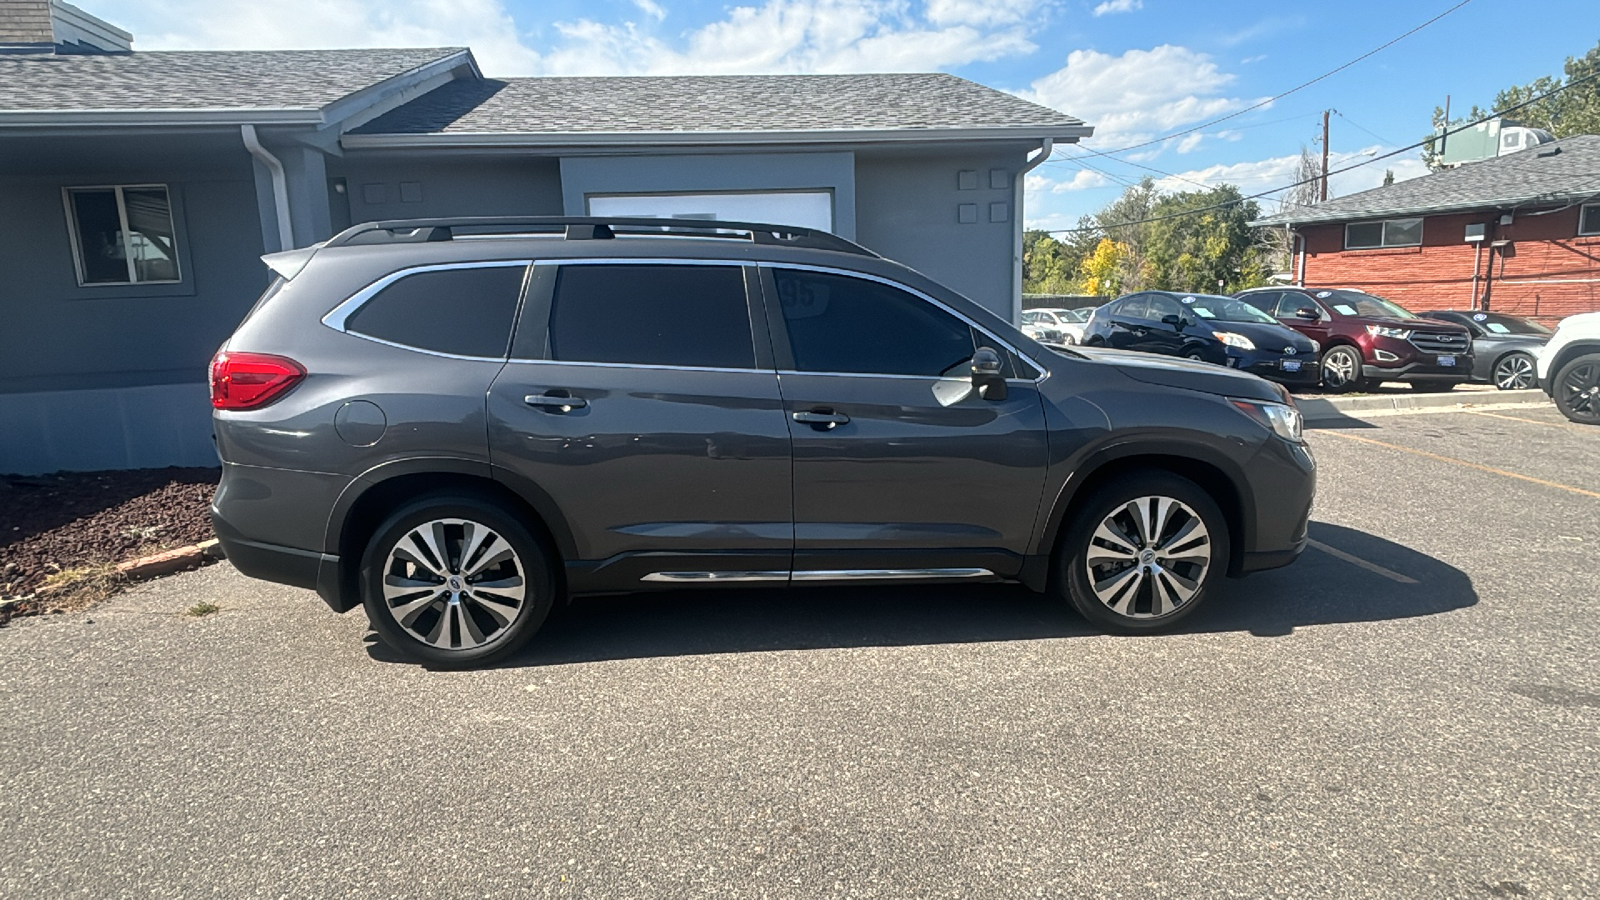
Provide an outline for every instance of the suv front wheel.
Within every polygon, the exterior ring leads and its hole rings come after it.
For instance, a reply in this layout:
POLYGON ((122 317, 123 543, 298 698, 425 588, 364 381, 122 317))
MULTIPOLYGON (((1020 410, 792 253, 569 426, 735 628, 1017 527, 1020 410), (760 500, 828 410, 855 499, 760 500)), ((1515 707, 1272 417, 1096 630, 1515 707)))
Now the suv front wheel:
POLYGON ((1324 388, 1331 393, 1344 393, 1357 390, 1364 386, 1362 375, 1362 358, 1358 350, 1347 345, 1338 345, 1328 349, 1321 358, 1321 377, 1324 388))
POLYGON ((1600 353, 1587 353, 1566 363, 1555 375, 1552 396, 1560 412, 1570 420, 1580 424, 1600 425, 1600 353))
POLYGON ((1226 522, 1213 498, 1191 481, 1168 473, 1152 472, 1120 477, 1096 492, 1078 509, 1059 556, 1058 580, 1072 606, 1092 623, 1123 633, 1144 633, 1165 630, 1193 613, 1212 592, 1228 566, 1229 538, 1226 522))
POLYGON ((385 644, 412 660, 444 668, 478 665, 514 652, 538 630, 553 605, 555 586, 549 559, 541 544, 515 516, 490 500, 475 497, 438 495, 419 498, 395 511, 370 539, 360 568, 363 603, 371 625, 385 644))

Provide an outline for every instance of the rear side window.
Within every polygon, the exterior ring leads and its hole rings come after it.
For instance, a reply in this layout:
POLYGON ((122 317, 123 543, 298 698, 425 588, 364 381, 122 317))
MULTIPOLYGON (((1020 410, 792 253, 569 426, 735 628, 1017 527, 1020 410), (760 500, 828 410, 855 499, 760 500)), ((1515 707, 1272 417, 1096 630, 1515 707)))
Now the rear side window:
POLYGON ((1277 302, 1281 294, 1273 291, 1262 291, 1239 294, 1236 298, 1272 316, 1275 312, 1277 302))
POLYGON ((1116 315, 1128 318, 1142 319, 1147 317, 1149 308, 1148 301, 1148 295, 1140 294, 1123 300, 1116 308, 1116 315))
POLYGON ((346 331, 413 348, 459 356, 505 358, 526 268, 522 263, 511 265, 480 266, 416 272, 403 276, 381 290, 345 320, 346 331))
POLYGON ((772 272, 797 371, 808 372, 912 375, 936 377, 971 358, 976 347, 974 331, 968 323, 913 294, 879 282, 835 274, 775 268, 772 272))
POLYGON ((566 361, 718 368, 754 368, 755 358, 743 272, 739 266, 645 265, 567 265, 560 268, 554 293, 549 335, 550 359, 566 361))
POLYGON ((1150 295, 1149 300, 1149 308, 1148 319, 1158 321, 1167 316, 1174 316, 1183 317, 1183 308, 1172 298, 1161 295, 1150 295))
POLYGON ((1282 294, 1275 313, 1276 317, 1285 319, 1296 318, 1300 309, 1317 309, 1317 304, 1309 297, 1303 294, 1294 292, 1286 292, 1282 294))

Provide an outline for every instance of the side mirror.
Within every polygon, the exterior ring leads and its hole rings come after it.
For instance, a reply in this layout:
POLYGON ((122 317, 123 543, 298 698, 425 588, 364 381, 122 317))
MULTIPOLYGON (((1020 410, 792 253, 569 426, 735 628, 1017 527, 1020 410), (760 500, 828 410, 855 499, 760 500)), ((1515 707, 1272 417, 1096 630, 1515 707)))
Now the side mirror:
POLYGON ((1002 371, 1001 356, 994 350, 987 347, 977 349, 972 358, 971 377, 973 386, 984 399, 994 401, 1006 400, 1007 395, 1007 386, 1002 371))
POLYGON ((1161 323, 1180 329, 1184 326, 1184 321, 1182 317, 1177 315, 1170 314, 1162 317, 1161 323))
POLYGON ((1309 307, 1301 307, 1295 312, 1296 317, 1303 319, 1312 320, 1320 319, 1320 314, 1315 308, 1309 307))

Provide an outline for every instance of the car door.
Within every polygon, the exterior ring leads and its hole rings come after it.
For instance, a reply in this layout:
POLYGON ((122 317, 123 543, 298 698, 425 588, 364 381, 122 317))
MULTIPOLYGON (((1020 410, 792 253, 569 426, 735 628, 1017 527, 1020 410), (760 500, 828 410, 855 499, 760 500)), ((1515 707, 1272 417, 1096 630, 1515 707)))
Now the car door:
POLYGON ((532 495, 547 497, 572 534, 578 563, 569 563, 569 580, 590 579, 587 588, 625 589, 654 582, 708 580, 787 581, 793 543, 789 432, 764 327, 752 328, 754 273, 739 263, 631 260, 536 263, 508 363, 488 392, 490 454, 498 475, 532 495))
POLYGON ((1146 352, 1170 355, 1179 355, 1185 343, 1190 339, 1184 332, 1183 323, 1193 318, 1192 314, 1175 300, 1165 294, 1150 294, 1147 318, 1147 329, 1141 340, 1137 342, 1134 348, 1146 352), (1175 319, 1177 324, 1172 323, 1169 319, 1175 319))
POLYGON ((1132 350, 1145 339, 1148 329, 1145 319, 1148 311, 1148 294, 1135 294, 1118 301, 1111 307, 1109 319, 1110 325, 1106 340, 1108 345, 1117 349, 1132 350))
POLYGON ((1007 345, 928 296, 883 278, 817 268, 762 264, 762 278, 772 339, 794 450, 795 579, 977 577, 1016 574, 1030 541, 1047 461, 1046 426, 1034 369, 1007 345), (976 347, 995 349, 1011 374, 1003 397, 981 395, 972 388, 971 367, 976 347))
POLYGON ((1275 309, 1271 312, 1282 324, 1326 346, 1332 325, 1331 317, 1314 298, 1304 292, 1296 291, 1284 291, 1280 297, 1275 309), (1318 316, 1315 320, 1298 316, 1299 310, 1310 309, 1316 311, 1318 316))

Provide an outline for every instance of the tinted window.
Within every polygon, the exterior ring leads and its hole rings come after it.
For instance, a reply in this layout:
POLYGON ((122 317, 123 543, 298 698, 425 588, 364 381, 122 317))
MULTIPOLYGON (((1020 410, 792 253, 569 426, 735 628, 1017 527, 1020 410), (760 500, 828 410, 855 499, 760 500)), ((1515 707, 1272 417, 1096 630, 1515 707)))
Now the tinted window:
POLYGON ((1298 309, 1306 308, 1317 309, 1317 304, 1310 298, 1303 294, 1294 292, 1284 292, 1278 304, 1275 315, 1280 318, 1289 319, 1297 318, 1298 309))
POLYGON ((796 367, 799 371, 937 376, 970 359, 976 346, 970 325, 919 297, 882 283, 847 276, 776 268, 772 272, 796 367))
POLYGON ((347 319, 346 330, 410 347, 455 355, 496 358, 505 356, 526 267, 520 265, 462 268, 420 272, 407 275, 384 288, 347 319))
POLYGON ((1148 309, 1148 295, 1140 294, 1123 300, 1118 304, 1115 314, 1120 317, 1142 319, 1147 317, 1148 309))
POLYGON ((1183 310, 1179 303, 1171 298, 1163 295, 1151 295, 1149 299, 1149 311, 1147 318, 1153 321, 1159 321, 1168 315, 1183 318, 1183 310))
POLYGON ((735 266, 668 265, 570 265, 561 267, 556 283, 550 326, 550 357, 555 360, 700 367, 753 368, 755 362, 742 269, 735 266))
POLYGON ((1262 291, 1240 294, 1238 299, 1270 315, 1274 313, 1280 293, 1273 291, 1262 291))

